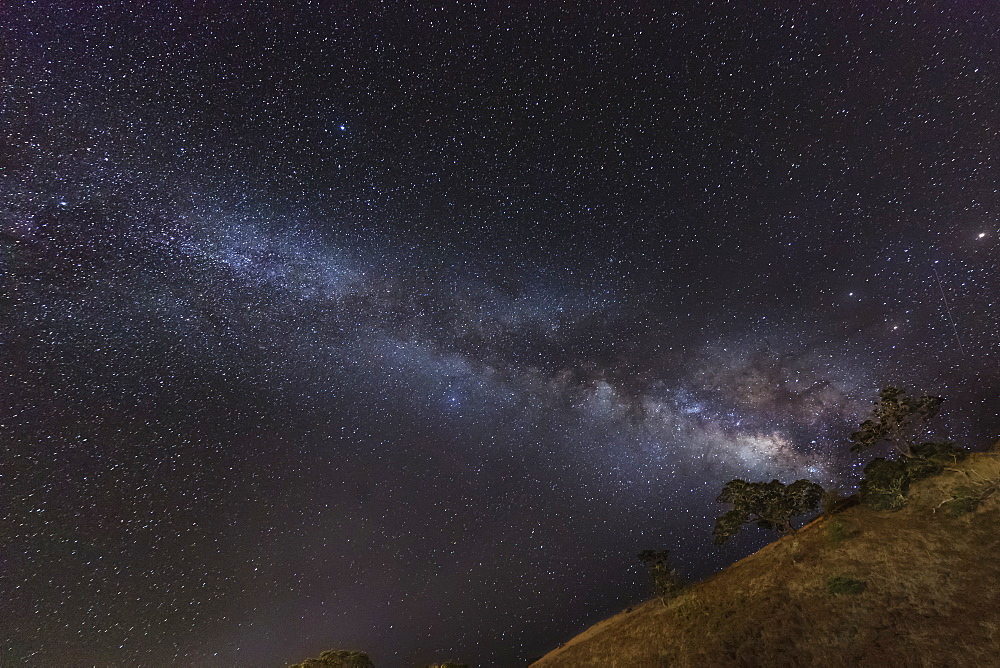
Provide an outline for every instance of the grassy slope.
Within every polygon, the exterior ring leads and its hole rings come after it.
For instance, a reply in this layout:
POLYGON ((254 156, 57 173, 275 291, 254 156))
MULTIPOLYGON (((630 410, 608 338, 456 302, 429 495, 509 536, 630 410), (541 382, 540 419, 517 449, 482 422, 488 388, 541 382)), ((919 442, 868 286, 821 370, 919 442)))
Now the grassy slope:
POLYGON ((907 507, 898 512, 878 512, 858 506, 818 519, 792 536, 780 540, 689 589, 666 607, 654 600, 603 621, 532 664, 537 668, 592 666, 631 668, 652 666, 1000 666, 1000 493, 994 494, 972 513, 954 517, 934 508, 957 488, 980 480, 1000 478, 1000 451, 973 455, 950 471, 915 484, 907 507), (828 577, 841 575, 867 583, 861 594, 831 595, 827 590, 828 577))

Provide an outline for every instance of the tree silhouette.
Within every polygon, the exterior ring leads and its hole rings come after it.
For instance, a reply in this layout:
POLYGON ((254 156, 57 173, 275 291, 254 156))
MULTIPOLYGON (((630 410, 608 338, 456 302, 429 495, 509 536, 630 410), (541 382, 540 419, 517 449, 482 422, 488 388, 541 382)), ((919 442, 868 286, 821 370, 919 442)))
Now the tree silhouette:
POLYGON ((889 442, 896 451, 908 458, 916 456, 915 449, 919 436, 923 434, 926 422, 936 416, 944 399, 940 397, 926 395, 915 397, 908 396, 906 390, 890 386, 881 390, 871 417, 861 424, 859 430, 851 434, 852 451, 859 451, 873 446, 881 441, 889 442))
POLYGON ((793 517, 817 510, 825 490, 819 485, 804 479, 786 485, 775 479, 770 482, 752 482, 736 479, 726 484, 717 500, 721 503, 731 504, 733 508, 717 519, 713 533, 716 544, 724 543, 736 534, 745 523, 756 522, 758 527, 777 531, 782 535, 794 533, 793 517))

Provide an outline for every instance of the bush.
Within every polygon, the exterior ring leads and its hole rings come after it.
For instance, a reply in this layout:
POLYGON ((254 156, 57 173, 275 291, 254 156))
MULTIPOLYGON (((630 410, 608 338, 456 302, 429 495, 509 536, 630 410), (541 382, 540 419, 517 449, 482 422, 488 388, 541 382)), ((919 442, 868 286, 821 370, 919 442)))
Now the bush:
POLYGON ((951 498, 942 502, 938 507, 953 518, 973 512, 989 497, 993 495, 1000 487, 1000 481, 984 479, 978 483, 967 486, 958 486, 952 492, 951 498))
POLYGON ((877 510, 898 510, 906 504, 906 496, 912 483, 942 472, 946 465, 955 463, 966 457, 968 452, 948 442, 930 442, 912 446, 913 455, 896 460, 877 458, 871 461, 864 469, 865 478, 861 483, 861 500, 867 506, 877 510))
POLYGON ((827 526, 827 541, 831 544, 838 544, 853 536, 853 533, 843 521, 839 520, 833 520, 827 526))
POLYGON ((319 658, 310 658, 299 664, 294 664, 288 668, 374 668, 374 664, 364 652, 349 650, 329 650, 321 653, 319 658))
POLYGON ((653 582, 654 593, 664 605, 679 594, 684 589, 684 584, 677 571, 671 568, 668 559, 669 551, 661 551, 645 550, 637 556, 646 565, 653 582))
POLYGON ((826 588, 828 593, 833 596, 846 595, 856 595, 862 593, 868 585, 864 582, 840 575, 828 577, 826 588))
POLYGON ((905 506, 905 498, 909 487, 905 462, 879 458, 875 458, 864 467, 864 478, 860 484, 860 495, 862 502, 867 506, 876 510, 897 510, 905 506))
MULTIPOLYGON (((970 494, 966 495, 963 494, 952 499, 943 506, 946 513, 951 516, 955 517, 970 513, 976 510, 980 503, 980 499, 970 494)), ((958 489, 955 493, 958 494, 958 489)))

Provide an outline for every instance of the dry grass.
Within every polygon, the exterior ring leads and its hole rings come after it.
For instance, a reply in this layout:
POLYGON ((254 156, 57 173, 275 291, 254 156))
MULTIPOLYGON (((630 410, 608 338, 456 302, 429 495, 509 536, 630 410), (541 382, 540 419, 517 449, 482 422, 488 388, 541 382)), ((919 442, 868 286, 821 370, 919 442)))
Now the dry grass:
POLYGON ((908 666, 920 667, 1000 665, 1000 493, 987 496, 973 511, 959 515, 934 512, 959 487, 1000 478, 1000 452, 976 454, 941 475, 914 484, 907 507, 897 512, 877 512, 858 505, 830 517, 820 518, 793 536, 779 540, 709 579, 691 587, 665 607, 655 600, 599 623, 532 665, 538 668, 590 666, 633 668, 648 666, 908 666), (865 583, 858 593, 832 594, 828 587, 833 577, 865 583))

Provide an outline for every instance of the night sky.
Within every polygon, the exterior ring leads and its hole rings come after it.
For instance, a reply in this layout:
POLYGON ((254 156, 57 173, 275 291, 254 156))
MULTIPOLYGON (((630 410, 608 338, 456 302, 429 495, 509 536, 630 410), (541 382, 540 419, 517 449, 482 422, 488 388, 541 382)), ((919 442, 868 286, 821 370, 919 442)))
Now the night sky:
POLYGON ((848 452, 847 437, 888 382, 947 397, 935 433, 978 448, 1000 435, 1000 10, 991 2, 485 2, 314 2, 262 4, 192 1, 138 3, 12 2, 0 7, 0 508, 0 664, 278 666, 336 648, 364 649, 382 667, 453 658, 483 665, 516 666, 650 594, 637 552, 666 548, 686 577, 703 578, 771 539, 751 531, 721 549, 710 545, 718 492, 729 478, 811 480, 850 490, 864 461, 848 452))

